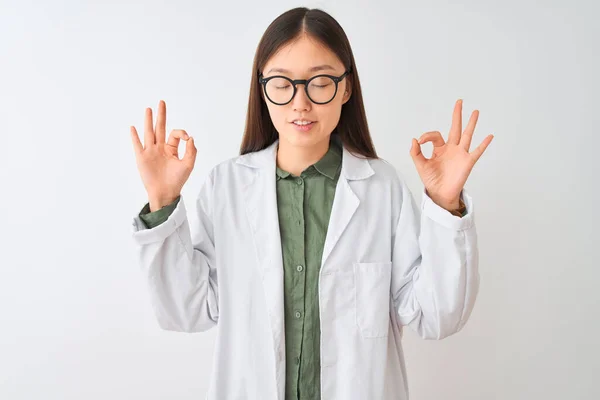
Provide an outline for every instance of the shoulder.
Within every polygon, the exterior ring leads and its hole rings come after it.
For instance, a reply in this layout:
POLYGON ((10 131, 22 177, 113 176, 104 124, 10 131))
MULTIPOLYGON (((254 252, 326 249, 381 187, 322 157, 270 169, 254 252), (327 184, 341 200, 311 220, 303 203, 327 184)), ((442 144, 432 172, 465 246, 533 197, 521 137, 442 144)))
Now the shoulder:
POLYGON ((251 173, 252 168, 248 168, 239 162, 244 159, 245 156, 237 155, 232 157, 231 157, 217 163, 209 170, 208 174, 210 178, 216 181, 221 180, 229 180, 233 179, 237 176, 246 174, 249 172, 251 173))
POLYGON ((216 163, 205 172, 203 182, 195 200, 202 203, 208 208, 213 204, 227 202, 222 199, 230 199, 234 198, 236 193, 241 192, 241 189, 253 181, 253 173, 252 168, 248 168, 242 165, 237 162, 240 157, 240 155, 228 158, 216 163))
POLYGON ((396 167, 390 162, 384 159, 383 158, 369 160, 372 170, 373 168, 374 173, 373 177, 377 183, 377 186, 384 188, 384 193, 391 198, 391 203, 395 210, 395 215, 399 210, 400 205, 407 201, 414 201, 413 193, 410 189, 406 178, 403 172, 396 167))
POLYGON ((215 164, 210 168, 205 176, 204 186, 207 186, 207 189, 217 195, 231 195, 254 181, 255 173, 255 169, 247 166, 240 162, 244 156, 237 155, 223 160, 215 164))
POLYGON ((377 159, 370 159, 369 163, 374 172, 374 174, 378 180, 381 180, 393 186, 399 187, 405 184, 405 178, 401 171, 400 171, 390 162, 382 158, 377 159))

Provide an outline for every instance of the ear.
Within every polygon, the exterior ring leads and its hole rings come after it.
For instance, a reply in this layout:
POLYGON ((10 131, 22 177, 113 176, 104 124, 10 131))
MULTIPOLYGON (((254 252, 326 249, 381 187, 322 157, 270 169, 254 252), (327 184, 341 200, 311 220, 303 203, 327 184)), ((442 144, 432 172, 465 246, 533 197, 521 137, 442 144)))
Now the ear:
POLYGON ((352 92, 352 88, 350 83, 349 80, 346 80, 346 86, 345 91, 343 96, 343 100, 342 104, 344 104, 350 99, 352 92))

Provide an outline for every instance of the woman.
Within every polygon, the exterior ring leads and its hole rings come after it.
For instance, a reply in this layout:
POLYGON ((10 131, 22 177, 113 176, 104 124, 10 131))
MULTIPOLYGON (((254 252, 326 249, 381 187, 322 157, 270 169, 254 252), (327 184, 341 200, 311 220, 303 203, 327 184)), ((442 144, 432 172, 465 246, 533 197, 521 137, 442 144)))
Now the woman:
POLYGON ((218 326, 215 355, 208 399, 408 399, 408 392, 401 340, 403 325, 408 325, 425 339, 440 339, 461 330, 469 317, 478 291, 478 255, 472 200, 463 187, 471 170, 491 140, 491 134, 470 154, 469 147, 479 112, 474 112, 464 133, 461 124, 462 101, 456 103, 451 131, 446 143, 439 132, 428 132, 413 140, 410 152, 425 188, 421 210, 417 208, 410 191, 392 165, 377 157, 368 129, 356 65, 346 35, 337 22, 323 11, 298 7, 281 15, 268 27, 256 50, 245 131, 239 155, 212 168, 196 199, 197 212, 188 216, 180 193, 194 166, 196 151, 194 140, 183 130, 173 130, 165 143, 166 105, 160 101, 155 129, 151 109, 146 109, 144 147, 132 126, 132 135, 137 163, 150 200, 135 218, 133 238, 138 245, 140 263, 148 279, 153 307, 162 329, 197 333, 218 326), (428 141, 434 144, 433 158, 425 159, 419 146, 428 141), (180 161, 177 151, 180 140, 187 140, 185 156, 180 161))

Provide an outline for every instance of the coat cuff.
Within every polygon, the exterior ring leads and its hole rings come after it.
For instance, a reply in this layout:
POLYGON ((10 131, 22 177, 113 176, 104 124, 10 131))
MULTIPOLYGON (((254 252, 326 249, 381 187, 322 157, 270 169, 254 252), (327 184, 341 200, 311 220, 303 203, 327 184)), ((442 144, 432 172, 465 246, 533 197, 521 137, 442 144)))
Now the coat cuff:
POLYGON ((428 195, 424 188, 423 193, 421 207, 422 215, 427 217, 436 222, 450 229, 457 230, 463 230, 471 228, 474 222, 474 211, 472 198, 464 188, 461 193, 461 198, 465 204, 466 208, 466 213, 462 218, 454 215, 447 210, 436 204, 428 195))
POLYGON ((149 202, 144 206, 138 215, 148 228, 153 228, 165 222, 172 213, 176 207, 177 203, 180 201, 181 195, 180 195, 170 204, 165 206, 160 209, 153 212, 150 212, 149 202))
POLYGON ((139 213, 133 218, 132 225, 132 236, 135 242, 140 245, 143 245, 155 242, 162 241, 172 234, 187 218, 185 205, 183 200, 183 196, 182 194, 175 208, 169 216, 167 220, 157 226, 149 229, 140 217, 139 213))

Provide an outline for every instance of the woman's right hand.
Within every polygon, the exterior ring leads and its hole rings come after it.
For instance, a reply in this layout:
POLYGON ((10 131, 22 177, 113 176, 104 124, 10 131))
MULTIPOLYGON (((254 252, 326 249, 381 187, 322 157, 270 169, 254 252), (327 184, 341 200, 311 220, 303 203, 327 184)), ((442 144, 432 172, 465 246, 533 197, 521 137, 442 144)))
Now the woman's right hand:
POLYGON ((165 143, 166 125, 166 104, 162 99, 159 103, 156 127, 153 126, 152 108, 146 108, 145 113, 144 136, 144 147, 134 126, 130 128, 135 153, 136 161, 144 186, 148 194, 150 211, 155 211, 175 201, 180 194, 183 186, 189 177, 194 167, 197 150, 194 144, 194 139, 183 130, 178 129, 172 130, 167 141, 165 143), (187 142, 183 158, 179 160, 178 149, 181 138, 187 142))

